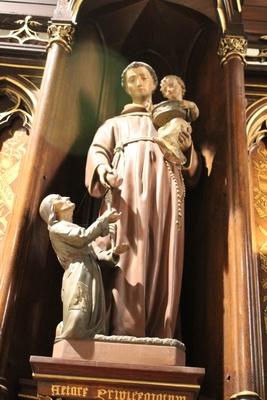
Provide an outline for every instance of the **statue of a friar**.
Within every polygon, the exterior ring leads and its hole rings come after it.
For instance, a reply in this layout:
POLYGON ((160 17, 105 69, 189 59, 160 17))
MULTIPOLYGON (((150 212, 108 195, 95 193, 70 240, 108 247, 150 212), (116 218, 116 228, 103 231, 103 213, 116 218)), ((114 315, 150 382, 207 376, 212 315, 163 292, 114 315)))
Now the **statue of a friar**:
MULTIPOLYGON (((112 193, 112 206, 121 213, 121 219, 117 222, 116 243, 128 243, 129 249, 120 257, 112 291, 111 316, 109 334, 146 337, 173 338, 175 333, 181 288, 184 248, 184 199, 185 193, 184 178, 190 185, 194 184, 199 174, 199 159, 192 142, 190 124, 185 121, 180 124, 179 147, 186 157, 186 163, 182 165, 168 162, 156 140, 158 134, 151 117, 152 105, 152 95, 158 84, 156 73, 150 65, 142 62, 133 62, 122 72, 122 86, 132 99, 131 103, 125 106, 121 114, 108 120, 99 128, 89 149, 86 168, 86 185, 90 194, 94 197, 103 198, 100 215, 110 206, 104 197, 109 189, 112 193)), ((105 246, 110 246, 108 237, 105 246)))

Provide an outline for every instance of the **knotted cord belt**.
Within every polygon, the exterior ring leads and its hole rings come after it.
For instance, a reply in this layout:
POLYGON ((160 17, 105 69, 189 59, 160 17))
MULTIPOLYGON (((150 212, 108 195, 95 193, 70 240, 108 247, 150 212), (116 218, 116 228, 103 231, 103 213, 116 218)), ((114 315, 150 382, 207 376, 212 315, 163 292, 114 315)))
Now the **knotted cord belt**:
MULTIPOLYGON (((179 231, 182 226, 182 220, 183 216, 182 209, 182 205, 185 195, 185 187, 183 177, 181 172, 181 168, 177 167, 179 171, 181 179, 182 185, 182 191, 181 189, 181 185, 178 184, 175 174, 172 170, 171 163, 164 158, 164 161, 167 168, 172 181, 173 181, 175 187, 177 203, 177 217, 176 224, 179 231)), ((114 150, 114 157, 112 163, 113 168, 117 170, 121 158, 123 158, 123 171, 124 169, 124 147, 132 143, 140 141, 148 141, 156 143, 155 138, 156 137, 139 136, 134 138, 131 138, 123 142, 118 142, 114 150)))

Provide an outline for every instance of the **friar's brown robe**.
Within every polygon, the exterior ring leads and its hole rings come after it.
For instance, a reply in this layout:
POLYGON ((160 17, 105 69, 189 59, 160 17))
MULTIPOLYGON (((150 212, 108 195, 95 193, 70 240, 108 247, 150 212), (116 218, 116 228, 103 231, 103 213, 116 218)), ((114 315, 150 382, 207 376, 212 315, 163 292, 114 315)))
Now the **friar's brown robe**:
MULTIPOLYGON (((112 190, 112 206, 122 213, 118 226, 116 244, 128 242, 129 250, 121 255, 112 293, 111 324, 110 333, 118 335, 128 335, 140 337, 149 337, 172 338, 175 331, 180 295, 182 277, 184 246, 184 186, 181 168, 166 162, 160 148, 153 140, 157 133, 149 115, 144 109, 132 109, 128 106, 126 113, 108 120, 98 129, 88 153, 86 172, 86 186, 93 197, 104 197, 105 190, 98 180, 97 167, 101 164, 113 165, 123 179, 121 187, 112 190)), ((192 181, 198 168, 198 158, 192 145, 188 161, 187 175, 192 181)), ((103 200, 102 211, 106 206, 103 200)))

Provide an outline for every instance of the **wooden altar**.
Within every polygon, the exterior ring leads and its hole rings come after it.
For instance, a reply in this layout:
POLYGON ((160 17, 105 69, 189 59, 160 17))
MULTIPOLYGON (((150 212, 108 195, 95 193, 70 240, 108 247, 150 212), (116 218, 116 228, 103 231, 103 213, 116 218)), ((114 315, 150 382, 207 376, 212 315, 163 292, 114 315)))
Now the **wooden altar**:
POLYGON ((33 376, 37 383, 37 391, 40 398, 44 397, 53 398, 66 398, 113 400, 193 400, 197 399, 204 371, 199 368, 192 368, 181 366, 153 366, 131 365, 130 360, 128 364, 117 364, 105 362, 79 360, 74 360, 59 358, 42 357, 32 356, 31 361, 33 372, 33 376))

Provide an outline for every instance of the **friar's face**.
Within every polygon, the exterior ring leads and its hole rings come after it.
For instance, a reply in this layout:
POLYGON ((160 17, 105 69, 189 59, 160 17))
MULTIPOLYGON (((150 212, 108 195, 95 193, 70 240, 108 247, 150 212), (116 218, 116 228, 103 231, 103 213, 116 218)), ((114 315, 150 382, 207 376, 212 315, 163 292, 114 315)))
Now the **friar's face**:
POLYGON ((147 68, 143 66, 138 67, 129 69, 126 74, 126 85, 127 93, 131 96, 134 103, 139 103, 139 102, 150 98, 152 94, 156 87, 154 80, 147 68))

